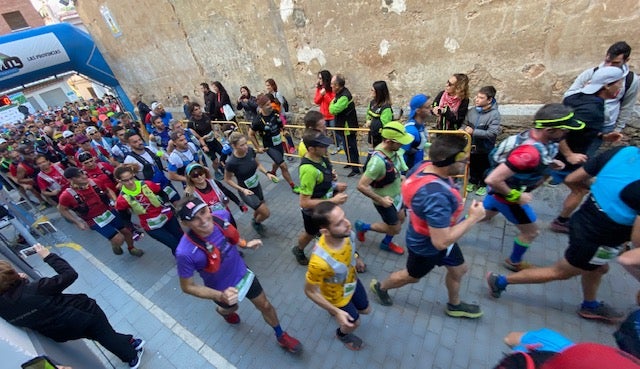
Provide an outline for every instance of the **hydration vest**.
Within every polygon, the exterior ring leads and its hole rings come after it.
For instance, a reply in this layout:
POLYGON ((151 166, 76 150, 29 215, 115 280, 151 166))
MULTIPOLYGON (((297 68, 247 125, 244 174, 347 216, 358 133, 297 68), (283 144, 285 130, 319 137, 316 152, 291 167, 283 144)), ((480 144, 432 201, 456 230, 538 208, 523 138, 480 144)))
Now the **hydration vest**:
POLYGON ((208 182, 212 189, 212 191, 207 194, 200 193, 200 190, 194 187, 193 195, 203 201, 209 207, 211 211, 221 210, 226 209, 226 205, 230 199, 226 196, 212 179, 207 179, 208 182), (218 198, 218 202, 211 201, 210 193, 214 193, 218 198))
POLYGON ((387 155, 383 152, 375 150, 372 154, 372 156, 376 156, 383 160, 385 167, 385 176, 376 180, 371 183, 371 187, 376 188, 382 188, 394 182, 398 174, 396 169, 393 163, 387 155))
POLYGON ((307 164, 314 167, 323 174, 323 182, 315 185, 311 197, 313 199, 317 199, 330 198, 332 194, 332 166, 328 158, 322 156, 322 159, 324 166, 320 163, 315 162, 305 157, 302 157, 300 166, 307 164))
MULTIPOLYGON (((82 216, 86 216, 90 210, 86 203, 75 190, 71 186, 65 190, 73 196, 76 202, 76 206, 72 208, 75 212, 82 216)), ((96 183, 89 179, 89 184, 93 189, 99 197, 102 202, 108 207, 110 207, 110 200, 106 192, 101 189, 96 183)))
POLYGON ((345 283, 349 273, 349 267, 355 267, 356 263, 355 251, 355 233, 352 231, 349 238, 344 241, 349 243, 350 248, 351 246, 351 263, 347 265, 334 259, 320 244, 320 241, 316 242, 312 253, 319 257, 327 263, 334 273, 332 277, 324 280, 325 283, 336 284, 343 284, 345 283))
MULTIPOLYGON (((60 190, 63 186, 50 176, 41 171, 38 173, 38 177, 42 178, 44 180, 49 184, 49 188, 52 190, 60 190)), ((64 177, 64 173, 62 169, 56 165, 52 165, 53 169, 55 170, 65 179, 67 188, 69 186, 69 182, 64 177)))
POLYGON ((138 215, 142 214, 146 214, 146 210, 142 204, 134 198, 141 193, 148 199, 151 205, 157 208, 162 206, 162 202, 158 195, 157 195, 144 183, 140 181, 135 181, 136 186, 136 190, 130 190, 123 186, 122 185, 121 192, 123 197, 126 201, 134 214, 138 215))
POLYGON ((413 197, 421 188, 430 183, 435 182, 441 184, 441 186, 450 191, 456 199, 458 204, 457 208, 453 213, 450 220, 450 226, 455 225, 458 221, 460 215, 464 210, 464 205, 461 197, 457 189, 452 186, 451 183, 432 173, 424 173, 422 171, 433 164, 429 161, 421 164, 416 171, 406 178, 402 185, 401 190, 405 206, 409 209, 410 221, 415 231, 420 234, 426 236, 430 236, 429 227, 427 221, 417 216, 411 207, 413 197))

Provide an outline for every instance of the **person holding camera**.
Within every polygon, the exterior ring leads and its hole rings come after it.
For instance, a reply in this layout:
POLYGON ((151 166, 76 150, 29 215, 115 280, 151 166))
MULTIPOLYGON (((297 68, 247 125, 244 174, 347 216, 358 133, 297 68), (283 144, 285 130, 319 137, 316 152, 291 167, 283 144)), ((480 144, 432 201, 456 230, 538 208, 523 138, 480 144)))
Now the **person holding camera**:
POLYGON ((0 316, 13 325, 32 329, 58 342, 63 342, 85 338, 96 341, 132 368, 139 368, 145 341, 132 335, 116 332, 95 300, 84 294, 66 294, 62 292, 78 278, 77 273, 66 260, 39 244, 35 244, 32 249, 58 273, 52 277, 44 277, 36 281, 29 281, 25 274, 17 272, 8 261, 0 260, 0 316))

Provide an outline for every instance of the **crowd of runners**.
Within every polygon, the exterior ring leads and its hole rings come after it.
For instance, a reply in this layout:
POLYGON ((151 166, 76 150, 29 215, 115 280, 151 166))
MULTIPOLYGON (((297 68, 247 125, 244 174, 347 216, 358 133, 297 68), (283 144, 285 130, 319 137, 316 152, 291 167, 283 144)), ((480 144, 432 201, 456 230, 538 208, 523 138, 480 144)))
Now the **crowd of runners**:
MULTIPOLYGON (((445 287, 449 295, 444 313, 455 318, 478 318, 484 315, 480 306, 461 300, 460 285, 469 268, 458 241, 476 224, 500 214, 518 229, 511 252, 502 263, 513 274, 488 273, 486 280, 491 295, 496 299, 515 284, 541 283, 581 276, 584 297, 576 312, 583 318, 620 323, 625 315, 597 298, 597 290, 610 262, 616 260, 640 281, 640 226, 640 149, 627 145, 621 132, 630 119, 637 99, 638 78, 627 66, 632 48, 620 41, 609 47, 601 64, 583 72, 565 94, 563 103, 543 105, 534 116, 531 128, 497 142, 502 127, 494 86, 482 86, 472 99, 466 74, 452 74, 434 99, 421 93, 411 97, 407 122, 396 118, 386 82, 374 81, 365 125, 359 123, 355 104, 343 75, 319 71, 314 101, 320 108, 304 114, 304 129, 297 148, 287 127, 288 103, 272 78, 265 81, 265 92, 254 97, 245 85, 234 103, 220 82, 201 83, 203 105, 184 96, 185 121, 175 120, 160 102, 136 102, 141 121, 122 111, 113 97, 68 104, 3 127, 0 149, 3 188, 16 191, 39 211, 55 206, 64 218, 82 230, 92 230, 108 241, 114 254, 124 254, 123 244, 133 258, 145 255, 135 242, 146 234, 167 247, 176 261, 180 286, 185 293, 217 303, 216 311, 228 324, 239 324, 238 303, 247 297, 273 329, 278 344, 291 353, 301 351, 302 344, 282 328, 275 308, 269 301, 257 277, 244 262, 242 249, 261 247, 261 239, 244 240, 229 205, 233 202, 242 212, 253 211, 251 226, 259 236, 265 236, 270 225, 270 212, 259 176, 278 183, 281 177, 299 200, 303 228, 290 247, 297 263, 307 268, 304 292, 309 299, 336 318, 335 336, 349 349, 359 351, 365 343, 355 332, 362 314, 370 313, 369 295, 385 307, 393 304, 390 291, 419 281, 438 265, 446 268, 445 287), (523 258, 541 231, 531 206, 534 190, 543 184, 565 184, 571 190, 550 230, 570 235, 564 257, 552 266, 534 266, 523 258), (366 270, 366 261, 358 255, 357 245, 366 243, 368 231, 384 234, 379 249, 406 257, 406 267, 370 282, 368 292, 357 276, 366 270), (331 158, 344 154, 348 177, 357 177, 357 191, 370 199, 381 220, 371 224, 359 219, 351 223, 342 210, 350 205, 346 182, 341 181, 331 158), (357 131, 367 127, 368 156, 361 161, 357 131), (298 178, 292 178, 286 158, 298 153, 298 178), (236 113, 249 122, 247 130, 238 128, 236 113), (468 169, 469 182, 463 192, 459 187, 468 169), (466 207, 461 193, 476 194, 466 207), (266 167, 259 158, 264 153, 272 160, 266 167), (450 132, 429 135, 430 128, 450 132), (405 229, 405 240, 393 239, 405 229), (193 279, 197 271, 203 281, 193 279)), ((8 284, 0 275, 0 306, 12 300, 12 310, 0 307, 0 316, 17 325, 30 327, 61 341, 83 337, 96 339, 134 368, 139 367, 144 341, 114 332, 109 338, 86 331, 65 335, 49 329, 50 320, 27 319, 19 315, 38 302, 11 298, 16 288, 26 288, 7 266, 0 264, 0 272, 13 277, 8 284)), ((60 275, 74 271, 62 259, 39 247, 37 251, 60 275)), ((516 347, 525 336, 543 341, 557 333, 543 331, 537 335, 521 335, 511 340, 516 347)), ((101 310, 92 305, 91 312, 104 328, 101 310)), ((627 344, 623 349, 638 356, 640 346, 627 344)))

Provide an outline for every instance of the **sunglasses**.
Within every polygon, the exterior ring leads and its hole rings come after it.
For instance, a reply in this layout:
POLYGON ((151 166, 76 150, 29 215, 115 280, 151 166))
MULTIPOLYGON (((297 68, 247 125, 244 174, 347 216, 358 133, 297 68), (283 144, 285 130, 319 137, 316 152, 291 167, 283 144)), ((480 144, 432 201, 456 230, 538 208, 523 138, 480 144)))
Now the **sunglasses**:
POLYGON ((193 179, 197 178, 201 176, 206 175, 207 174, 203 171, 195 171, 189 175, 193 179))

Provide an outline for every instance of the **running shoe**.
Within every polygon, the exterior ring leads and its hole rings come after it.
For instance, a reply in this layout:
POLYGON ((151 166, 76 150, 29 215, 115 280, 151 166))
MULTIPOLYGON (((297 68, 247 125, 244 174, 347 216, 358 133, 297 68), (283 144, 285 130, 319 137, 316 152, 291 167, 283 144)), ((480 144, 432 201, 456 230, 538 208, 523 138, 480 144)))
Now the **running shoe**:
POLYGON ((261 236, 264 236, 266 233, 266 229, 261 223, 257 223, 254 218, 252 221, 252 226, 255 231, 261 236))
POLYGON ((385 306, 389 306, 393 305, 393 302, 387 291, 383 291, 380 287, 380 283, 375 279, 371 279, 373 280, 370 283, 370 289, 372 293, 376 296, 381 305, 385 306))
POLYGON ((120 245, 112 245, 112 250, 115 255, 122 255, 123 253, 123 251, 120 245))
POLYGON ((357 239, 361 242, 365 242, 365 235, 366 231, 364 230, 363 229, 365 223, 364 222, 360 220, 356 220, 355 224, 354 225, 356 231, 357 237, 357 239))
POLYGON ((138 257, 140 257, 144 255, 144 251, 138 248, 132 247, 134 248, 132 248, 128 250, 130 255, 138 257))
POLYGON ((502 292, 506 290, 498 285, 498 281, 499 275, 495 273, 489 272, 486 277, 487 284, 488 286, 490 291, 490 295, 495 298, 499 298, 502 292))
POLYGON ((301 265, 305 266, 308 265, 309 260, 307 258, 304 252, 304 250, 300 250, 297 246, 293 246, 292 251, 295 257, 297 262, 301 265))
POLYGON ((284 332, 282 336, 278 338, 277 339, 278 344, 286 350, 292 353, 297 353, 301 350, 302 346, 299 341, 295 338, 289 335, 287 334, 289 333, 284 332))
POLYGON ((345 346, 347 348, 350 350, 354 351, 358 351, 362 348, 363 344, 363 341, 357 336, 352 333, 350 333, 343 336, 336 334, 336 338, 342 342, 345 346))
POLYGON ((601 301, 596 308, 590 308, 580 307, 577 312, 582 318, 589 319, 601 320, 608 323, 613 324, 622 321, 625 315, 615 310, 610 306, 601 301))
POLYGON ((137 351, 141 349, 142 349, 146 342, 145 340, 138 338, 131 338, 130 343, 134 348, 137 351))
POLYGON ((136 369, 140 367, 141 361, 142 356, 144 352, 144 348, 142 348, 136 351, 136 357, 133 359, 128 363, 130 368, 132 369, 136 369))
POLYGON ((380 249, 386 251, 394 253, 398 255, 403 255, 404 253, 404 249, 400 246, 392 242, 388 243, 389 244, 382 242, 380 244, 380 249))
POLYGON ((487 188, 484 186, 480 187, 478 187, 475 192, 475 195, 480 196, 485 196, 487 193, 487 188))
POLYGON ((469 304, 461 301, 458 305, 453 305, 447 302, 447 306, 445 310, 446 314, 452 317, 465 318, 469 318, 473 319, 481 317, 483 313, 478 305, 473 304, 469 304))
POLYGON ((514 272, 518 272, 522 270, 531 268, 535 267, 534 265, 525 261, 520 261, 522 262, 516 263, 513 262, 508 258, 504 260, 503 266, 507 269, 514 272))
POLYGON ((467 193, 471 193, 475 191, 476 189, 476 185, 474 184, 469 183, 466 187, 466 191, 467 193))

